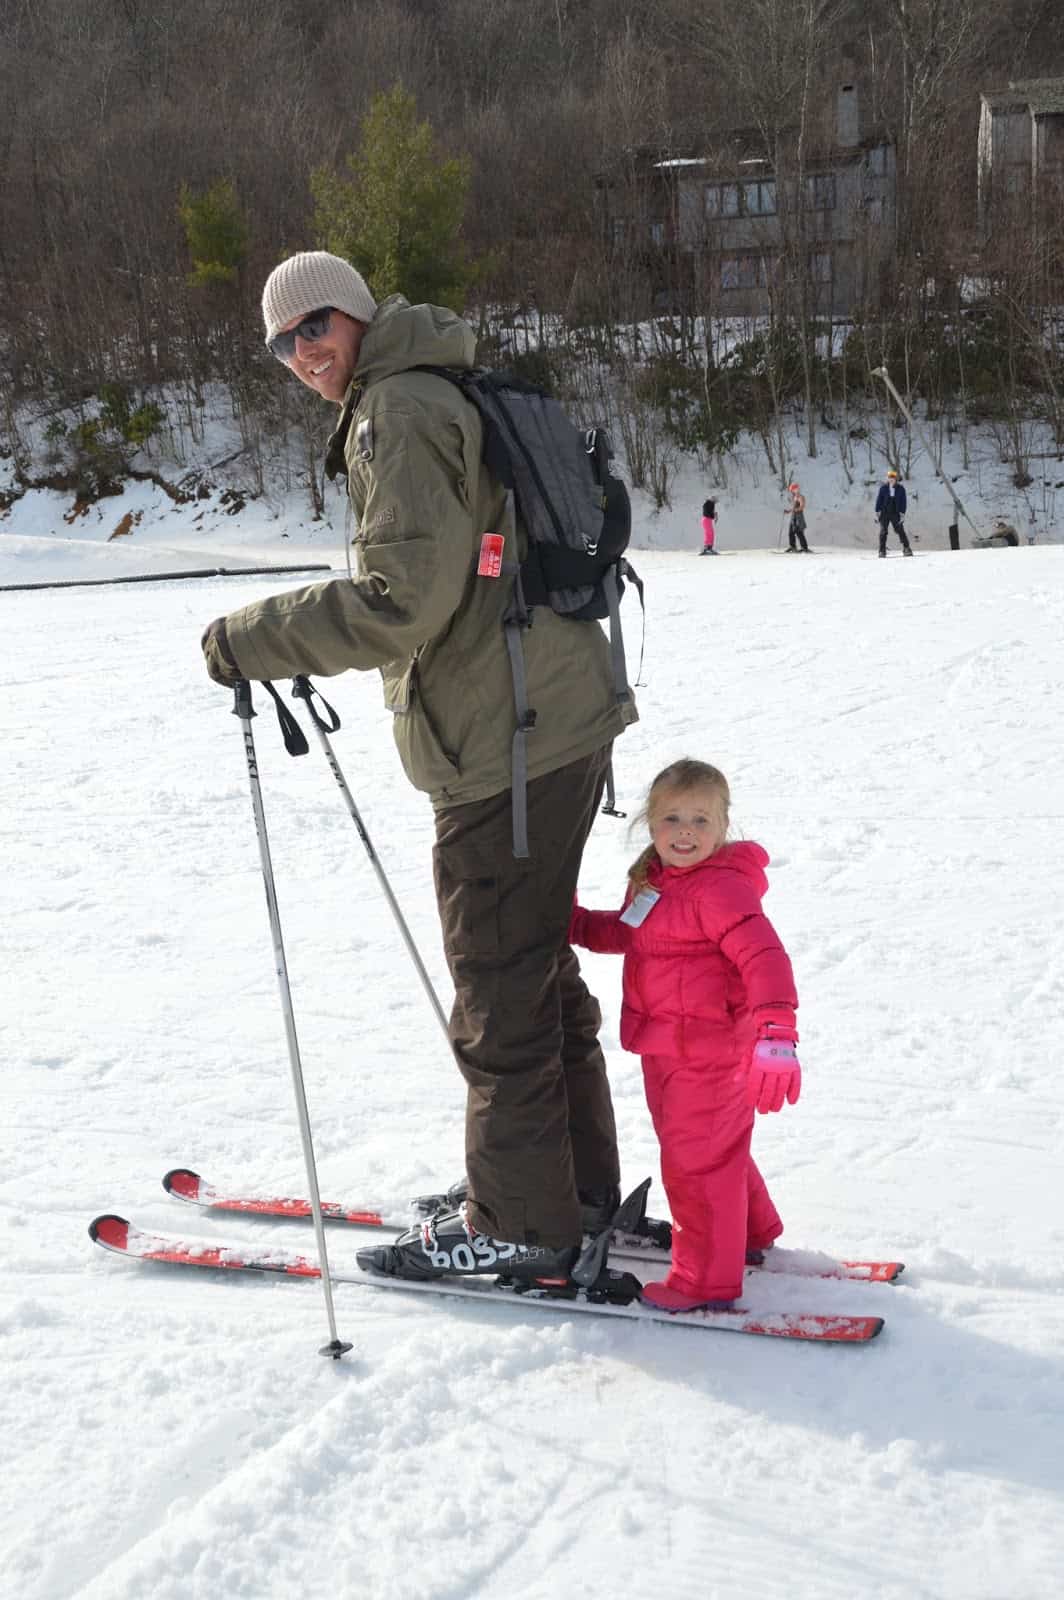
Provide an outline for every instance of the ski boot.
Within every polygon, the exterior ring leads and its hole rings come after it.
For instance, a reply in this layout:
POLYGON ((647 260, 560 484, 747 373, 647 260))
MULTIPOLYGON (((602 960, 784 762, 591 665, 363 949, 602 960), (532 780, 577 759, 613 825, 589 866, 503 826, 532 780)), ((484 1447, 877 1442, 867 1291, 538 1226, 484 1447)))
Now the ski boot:
POLYGON ((563 1287, 568 1284, 570 1272, 581 1252, 578 1246, 558 1248, 525 1245, 503 1241, 479 1232, 469 1221, 464 1201, 456 1209, 440 1211, 415 1224, 391 1243, 356 1251, 359 1266, 366 1271, 420 1281, 455 1275, 503 1275, 511 1279, 528 1279, 543 1286, 563 1287))
POLYGON ((468 1180, 464 1177, 443 1192, 427 1194, 415 1197, 410 1203, 414 1215, 420 1218, 430 1217, 440 1212, 456 1210, 468 1197, 468 1180))
MULTIPOLYGON (((614 1226, 612 1243, 618 1248, 655 1248, 668 1252, 671 1248, 671 1222, 645 1215, 645 1201, 649 1181, 635 1193, 643 1195, 643 1209, 635 1214, 625 1211, 628 1223, 622 1233, 614 1226)), ((578 1189, 582 1227, 585 1239, 598 1234, 614 1216, 620 1205, 620 1186, 604 1186, 598 1189, 578 1189)), ((469 1182, 464 1178, 454 1184, 444 1193, 423 1195, 414 1199, 412 1206, 416 1216, 426 1219, 443 1211, 456 1210, 467 1199, 469 1182)))
POLYGON ((735 1308, 736 1300, 715 1300, 688 1294, 679 1289, 672 1287, 665 1281, 644 1284, 641 1297, 644 1303, 671 1314, 676 1314, 697 1310, 718 1311, 729 1311, 735 1308))
POLYGON ((468 1219, 464 1205, 426 1218, 388 1245, 366 1248, 355 1253, 359 1266, 365 1271, 417 1281, 456 1277, 492 1276, 500 1290, 551 1298, 574 1299, 583 1292, 594 1303, 628 1304, 639 1297, 641 1284, 633 1275, 608 1269, 607 1262, 610 1231, 608 1227, 583 1247, 541 1247, 502 1241, 478 1232, 468 1219))

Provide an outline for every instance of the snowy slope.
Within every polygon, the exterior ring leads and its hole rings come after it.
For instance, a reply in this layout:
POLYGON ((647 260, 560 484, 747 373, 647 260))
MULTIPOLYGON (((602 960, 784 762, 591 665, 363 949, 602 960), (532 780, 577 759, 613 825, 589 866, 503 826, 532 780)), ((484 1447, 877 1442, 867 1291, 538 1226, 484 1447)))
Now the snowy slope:
MULTIPOLYGON (((163 1170, 184 1162, 216 1179, 300 1192, 304 1181, 238 721, 201 668, 197 637, 211 616, 298 580, 258 578, 0 595, 4 648, 0 834, 5 1160, 0 1182, 2 1409, 5 1473, 0 1592, 24 1600, 274 1600, 321 1593, 347 1600, 735 1600, 1049 1600, 1064 1566, 1062 1110, 1055 1066, 1064 995, 1060 689, 1064 551, 1038 547, 877 562, 843 550, 805 562, 753 552, 711 562, 668 551, 641 554, 649 611, 641 722, 616 752, 621 801, 632 809, 655 770, 685 751, 718 762, 732 779, 737 827, 773 856, 768 906, 797 968, 806 1085, 799 1106, 758 1122, 755 1146, 795 1246, 906 1257, 904 1287, 751 1280, 749 1304, 878 1312, 889 1321, 867 1350, 813 1348, 547 1316, 519 1307, 448 1307, 338 1287, 338 1327, 356 1349, 341 1365, 317 1358, 326 1330, 320 1287, 141 1270, 92 1249, 84 1228, 97 1211, 117 1210, 151 1229, 313 1248, 309 1229, 190 1216, 160 1190, 163 1170)), ((323 1193, 394 1208, 461 1171, 462 1090, 320 751, 291 761, 262 694, 255 728, 323 1193)), ((431 893, 429 808, 402 781, 374 676, 323 685, 345 721, 335 747, 435 982, 448 997, 431 893)), ((658 1171, 636 1060, 618 1049, 619 964, 587 958, 601 999, 627 1182, 658 1171)), ((37 545, 26 531, 0 537, 0 583, 101 573, 122 544, 37 545)), ((601 818, 581 879, 586 904, 614 905, 639 839, 601 818)), ((265 526, 243 556, 289 561, 294 551, 265 526)), ((350 1264, 358 1238, 330 1233, 333 1263, 350 1264)), ((298 550, 343 564, 335 542, 310 539, 298 550)))

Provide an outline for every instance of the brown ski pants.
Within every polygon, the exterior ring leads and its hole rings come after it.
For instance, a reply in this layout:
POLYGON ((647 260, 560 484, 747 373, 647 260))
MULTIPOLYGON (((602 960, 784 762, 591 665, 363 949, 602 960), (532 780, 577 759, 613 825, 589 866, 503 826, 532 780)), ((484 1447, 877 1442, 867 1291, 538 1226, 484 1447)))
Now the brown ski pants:
POLYGON ((602 1012, 581 978, 577 959, 566 938, 583 850, 601 799, 610 752, 607 747, 527 784, 529 860, 516 860, 512 853, 511 791, 436 813, 435 881, 445 952, 456 992, 449 1033, 467 1087, 466 1152, 470 1218, 477 1229, 506 1241, 558 1247, 579 1243, 582 1234, 578 1191, 618 1184, 619 1168, 613 1111, 598 1033, 602 1012))

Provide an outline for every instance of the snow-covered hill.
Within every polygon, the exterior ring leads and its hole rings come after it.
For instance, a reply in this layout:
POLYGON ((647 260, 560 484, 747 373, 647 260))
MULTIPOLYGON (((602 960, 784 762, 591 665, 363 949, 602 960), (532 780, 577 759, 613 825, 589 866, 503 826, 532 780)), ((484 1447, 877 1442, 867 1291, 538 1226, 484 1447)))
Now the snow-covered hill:
MULTIPOLYGON (((159 570, 210 557, 209 564, 238 563, 246 549, 275 544, 278 561, 288 559, 296 545, 318 551, 343 541, 345 500, 340 487, 325 484, 323 518, 314 519, 296 438, 261 466, 266 492, 255 495, 256 478, 222 392, 212 390, 199 441, 172 438, 169 454, 157 447, 136 457, 136 466, 173 487, 200 486, 195 500, 181 504, 157 482, 129 480, 122 493, 80 507, 72 493, 39 488, 19 494, 11 458, 0 459, 0 509, 0 535, 122 545, 121 561, 141 570, 159 570)), ((879 536, 872 508, 887 465, 901 465, 909 499, 908 529, 924 549, 947 549, 949 524, 958 521, 962 548, 990 532, 999 517, 1015 527, 1022 543, 1064 543, 1064 459, 1046 424, 1032 420, 1016 430, 1027 452, 1028 484, 1016 487, 1015 441, 993 425, 972 426, 947 438, 918 420, 917 432, 889 435, 879 413, 869 409, 858 421, 860 438, 819 426, 817 458, 810 460, 801 418, 792 418, 785 440, 784 479, 798 481, 806 497, 810 542, 816 549, 873 549, 879 536)), ((635 549, 697 549, 701 541, 699 521, 703 499, 712 495, 717 501, 720 549, 776 549, 783 539, 787 499, 758 439, 744 435, 734 451, 719 463, 701 469, 693 455, 676 452, 670 471, 670 505, 657 511, 644 491, 633 491, 635 549)), ((41 425, 25 423, 26 444, 43 460, 41 425)))

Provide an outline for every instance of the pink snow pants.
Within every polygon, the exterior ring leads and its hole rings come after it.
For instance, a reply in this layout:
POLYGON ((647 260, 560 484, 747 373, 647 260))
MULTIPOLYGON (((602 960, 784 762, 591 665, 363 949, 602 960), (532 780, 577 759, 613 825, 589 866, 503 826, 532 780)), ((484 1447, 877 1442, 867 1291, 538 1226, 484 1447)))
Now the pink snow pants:
POLYGON ((713 519, 703 516, 701 520, 702 521, 703 541, 703 548, 713 548, 715 541, 715 527, 713 519))
POLYGON ((780 1235, 784 1228, 750 1152, 754 1113, 746 1098, 746 1082, 733 1083, 736 1064, 647 1056, 642 1058, 647 1102, 661 1148, 661 1173, 674 1224, 672 1266, 665 1283, 685 1294, 704 1299, 734 1299, 741 1296, 746 1250, 764 1248, 780 1235))

